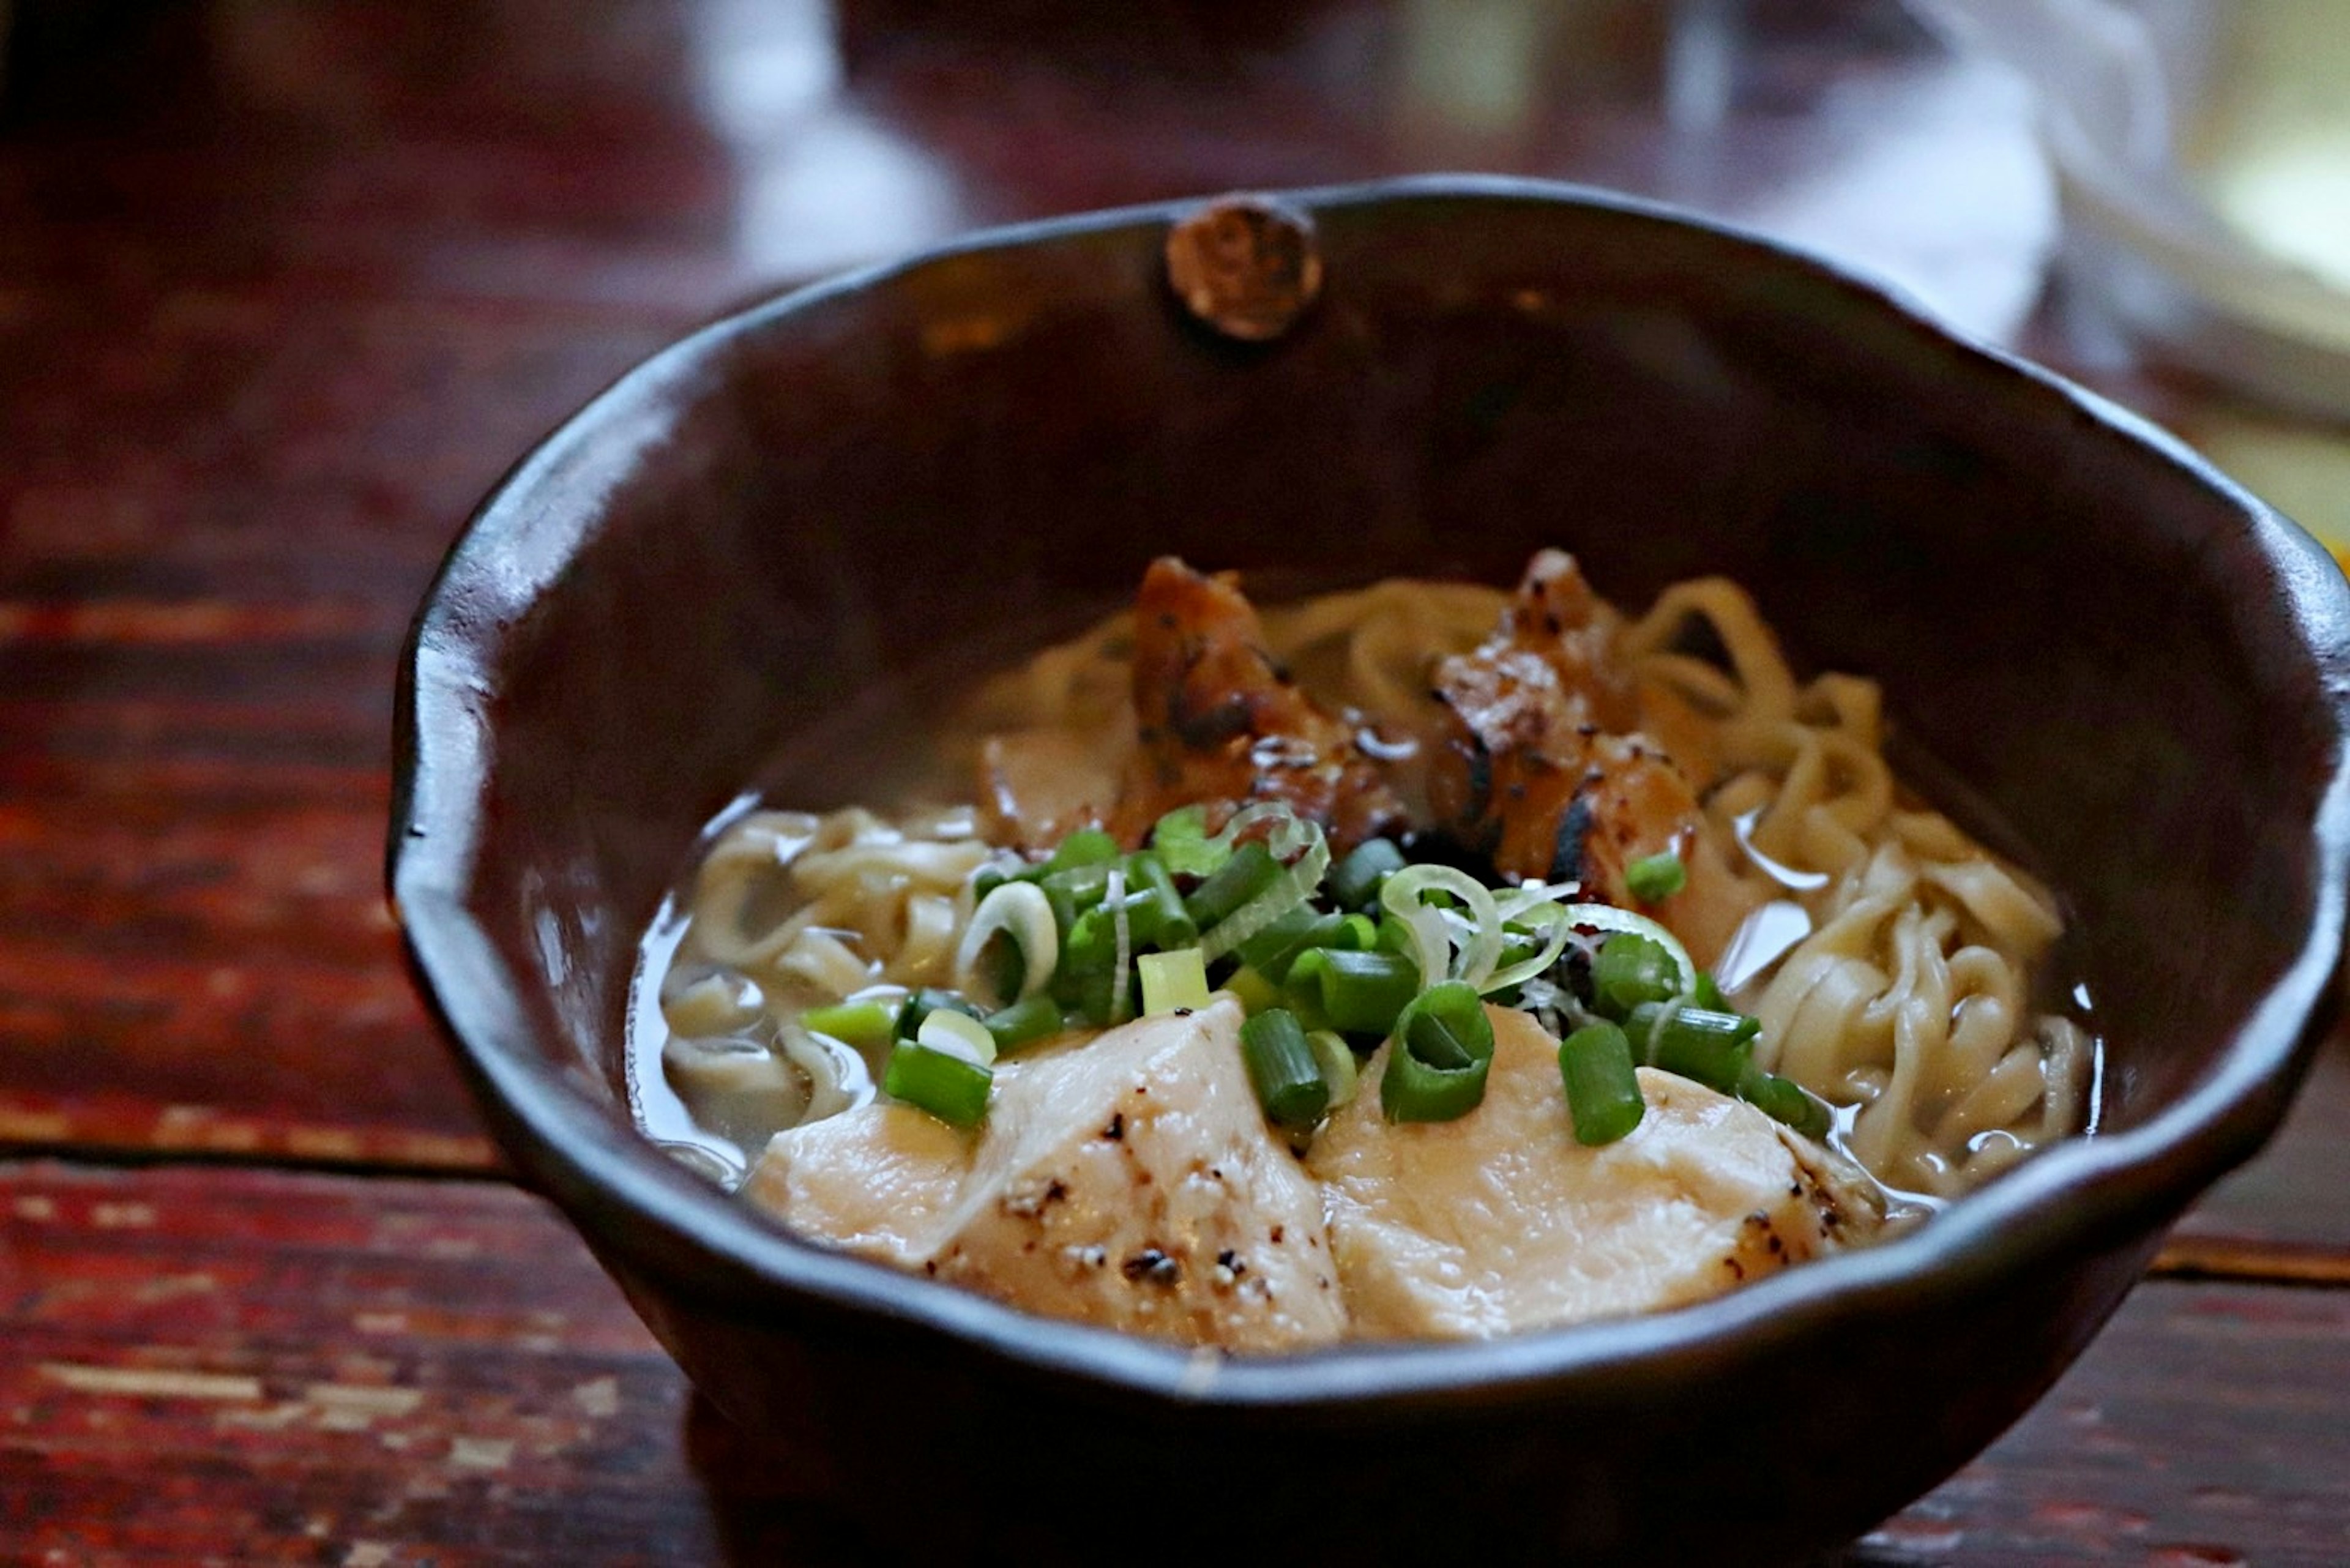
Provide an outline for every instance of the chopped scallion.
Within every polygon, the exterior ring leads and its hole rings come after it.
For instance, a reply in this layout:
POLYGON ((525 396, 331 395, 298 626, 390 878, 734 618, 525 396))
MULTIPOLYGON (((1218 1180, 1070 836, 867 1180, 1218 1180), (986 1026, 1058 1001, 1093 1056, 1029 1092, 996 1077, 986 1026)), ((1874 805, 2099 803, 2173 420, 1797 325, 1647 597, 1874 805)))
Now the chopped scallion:
POLYGON ((954 992, 932 988, 921 988, 909 992, 895 1020, 895 1035, 906 1039, 918 1038, 920 1027, 931 1012, 942 1008, 963 1013, 974 1019, 982 1017, 982 1010, 963 996, 954 992))
POLYGON ((1050 894, 1034 884, 1006 881, 979 900, 958 945, 953 968, 955 985, 967 995, 984 994, 992 1003, 1035 994, 1049 984, 1059 956, 1060 929, 1050 894))
POLYGON ((1282 1002, 1282 990, 1257 971, 1243 965, 1223 982, 1222 989, 1232 994, 1242 1004, 1245 1012, 1253 1015, 1282 1002))
POLYGON ((1648 856, 1634 861, 1624 869, 1626 889, 1642 903, 1658 903, 1679 893, 1688 885, 1686 869, 1678 853, 1669 851, 1648 856))
POLYGON ((1319 914, 1309 905, 1301 905, 1243 943, 1235 950, 1243 961, 1276 983, 1285 983, 1292 966, 1304 952, 1330 945, 1343 927, 1343 918, 1335 914, 1319 914))
POLYGON ((1390 954, 1318 948, 1304 950, 1295 961, 1284 983, 1292 999, 1315 1001, 1330 1028, 1346 1033, 1384 1035, 1393 1029, 1398 1016, 1419 992, 1418 966, 1411 960, 1390 954))
POLYGON ((1127 857, 1128 903, 1135 948, 1171 951, 1195 945, 1200 932, 1161 858, 1143 851, 1127 857))
POLYGON ((1136 960, 1143 997, 1143 1014, 1152 1016, 1207 1007, 1210 1002, 1203 961, 1198 947, 1186 947, 1174 951, 1144 953, 1136 960))
POLYGON ((1831 1129, 1832 1116, 1826 1104, 1791 1080, 1751 1066, 1738 1086, 1738 1095, 1777 1121, 1815 1140, 1825 1138, 1831 1129))
POLYGON ((1726 1094, 1735 1094, 1750 1067, 1752 1040, 1761 1027, 1758 1020, 1735 1013, 1651 1002, 1635 1008, 1625 1022, 1625 1030, 1638 1054, 1650 1064, 1726 1094))
POLYGON ((1594 1007, 1607 1018, 1621 1023, 1641 1003, 1669 1002, 1680 992, 1679 967, 1659 943, 1638 933, 1619 932, 1608 936, 1591 964, 1594 1007))
POLYGON ((1641 1120, 1646 1111, 1629 1043, 1621 1028, 1603 1021, 1574 1032, 1561 1044, 1558 1057, 1573 1127, 1578 1143, 1594 1147, 1610 1143, 1628 1134, 1641 1120))
POLYGON ((1328 1110, 1335 1110, 1351 1101, 1357 1088, 1358 1066, 1354 1052, 1339 1034, 1330 1030, 1315 1030, 1307 1033, 1306 1040, 1329 1086, 1328 1110))
POLYGON ((1211 876, 1230 858, 1232 852, 1229 845, 1207 834, 1205 806, 1194 803, 1168 813, 1159 818, 1151 834, 1150 846, 1172 874, 1203 878, 1211 876))
POLYGON ((1388 838, 1371 838, 1358 845, 1335 866, 1328 877, 1326 888, 1335 905, 1343 911, 1371 908, 1386 877, 1408 864, 1402 850, 1388 838))
POLYGON ((977 1125, 985 1116, 993 1076, 987 1067, 903 1039, 893 1047, 885 1068, 883 1090, 892 1097, 920 1109, 951 1125, 966 1127, 977 1125))
POLYGON ((1061 1005, 1049 994, 1037 993, 988 1016, 984 1022, 1000 1054, 1007 1054, 1063 1032, 1064 1021, 1061 1005))
POLYGON ((1286 1009, 1273 1008, 1247 1019, 1241 1031, 1243 1056, 1251 1082, 1270 1121, 1295 1131, 1311 1128, 1321 1117, 1329 1105, 1330 1090, 1315 1054, 1295 1016, 1286 1009))
POLYGON ((1122 853, 1117 840, 1108 833, 1097 829, 1080 829, 1066 837, 1045 864, 1044 870, 1048 875, 1080 867, 1115 862, 1122 853))
POLYGON ((998 1052, 994 1036, 983 1022, 951 1009, 939 1007, 927 1015, 920 1024, 917 1043, 926 1048, 947 1054, 962 1056, 981 1065, 990 1064, 998 1052))
POLYGON ((802 1027, 860 1048, 878 1045, 891 1037, 898 1011, 875 1001, 847 1002, 810 1009, 800 1015, 802 1027))
POLYGON ((1457 1119, 1482 1102, 1494 1044, 1491 1023, 1475 990, 1464 981, 1441 981, 1420 993, 1399 1016, 1381 1084, 1382 1111, 1389 1122, 1433 1122, 1457 1119))
POLYGON ((1186 910, 1198 930, 1207 930, 1270 888, 1282 872, 1279 864, 1263 843, 1253 841, 1241 846, 1222 866, 1183 900, 1186 910))

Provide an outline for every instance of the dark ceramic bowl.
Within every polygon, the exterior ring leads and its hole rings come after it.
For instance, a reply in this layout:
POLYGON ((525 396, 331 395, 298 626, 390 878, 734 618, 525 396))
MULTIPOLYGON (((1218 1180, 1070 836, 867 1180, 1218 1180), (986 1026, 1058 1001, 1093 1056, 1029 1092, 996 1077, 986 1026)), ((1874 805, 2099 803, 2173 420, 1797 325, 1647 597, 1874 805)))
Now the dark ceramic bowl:
MULTIPOLYGON (((2137 1279, 2168 1220, 2279 1122, 2329 995, 2344 924, 2345 584, 2304 535, 2159 433, 2043 372, 1970 345, 1816 261, 1640 204, 1551 186, 1456 179, 1297 194, 1319 228, 1322 297, 1284 337, 1244 347, 1202 328, 1168 294, 1160 252, 1173 209, 1135 210, 1004 232, 786 296, 703 331, 630 373, 521 462, 471 523, 420 614, 401 696, 390 882, 416 968, 512 1160, 564 1210, 702 1390, 845 1498, 953 1558, 984 1532, 1024 1550, 1296 1544, 1758 1562, 1848 1538, 1954 1470, 2044 1392, 2137 1279), (1231 1363, 1036 1316, 794 1241, 638 1139, 622 1093, 623 1016, 639 938, 713 814, 847 697, 1031 647, 1128 592, 1153 554, 1347 581, 1434 570, 1507 583, 1536 545, 1571 546, 1606 593, 1637 605, 1675 576, 1727 571, 1750 585, 1802 662, 1877 675, 1903 732, 2032 845, 2075 912, 2108 1045, 2094 1137, 2057 1147, 1911 1234, 1679 1312, 1480 1344, 1353 1348, 1231 1363)), ((847 799, 858 781, 806 775, 795 788, 847 799)))

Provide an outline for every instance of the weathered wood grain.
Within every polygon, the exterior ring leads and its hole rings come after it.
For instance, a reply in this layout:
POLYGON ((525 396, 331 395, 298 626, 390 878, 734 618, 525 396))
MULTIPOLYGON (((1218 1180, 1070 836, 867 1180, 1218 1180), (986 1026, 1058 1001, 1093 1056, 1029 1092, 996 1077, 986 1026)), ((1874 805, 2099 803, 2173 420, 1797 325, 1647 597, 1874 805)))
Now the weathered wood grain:
POLYGON ((2166 1249, 2165 1265, 2217 1273, 2241 1273, 2251 1268, 2274 1271, 2275 1277, 2350 1281, 2350 1033, 2337 1033, 2324 1044, 2285 1126, 2267 1151, 2218 1186, 2181 1221, 2166 1249))
MULTIPOLYGON (((160 1168, 123 1172, 36 1161, 0 1171, 0 1557, 377 1563, 855 1561, 862 1548, 854 1518, 874 1498, 824 1494, 795 1480, 791 1455, 754 1452, 700 1407, 560 1220, 536 1200, 494 1184, 160 1168)), ((2331 1563, 2350 1554, 2350 1428, 2341 1420, 2339 1389, 2350 1384, 2350 1292, 2158 1282, 2146 1285, 2052 1397, 1985 1457, 1857 1545, 1850 1560, 1873 1564, 2059 1562, 2331 1563)))

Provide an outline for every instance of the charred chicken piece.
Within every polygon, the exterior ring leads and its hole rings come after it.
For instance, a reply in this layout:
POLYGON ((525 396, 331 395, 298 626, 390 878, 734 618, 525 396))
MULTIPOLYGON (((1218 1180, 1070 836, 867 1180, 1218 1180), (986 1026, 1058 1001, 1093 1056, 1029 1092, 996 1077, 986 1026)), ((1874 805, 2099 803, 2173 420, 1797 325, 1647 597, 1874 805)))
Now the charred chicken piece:
POLYGON ((1264 649, 1260 620, 1230 573, 1206 576, 1174 557, 1160 557, 1147 572, 1136 605, 1133 674, 1138 743, 1109 827, 1125 842, 1137 844, 1163 813, 1188 804, 1280 800, 1326 827, 1336 851, 1402 826, 1406 814, 1374 761, 1361 752, 1352 727, 1309 699, 1264 649))
POLYGON ((1617 618, 1592 592, 1574 560, 1560 551, 1538 553, 1495 635, 1477 649, 1442 660, 1436 670, 1435 693, 1452 713, 1451 733, 1430 781, 1430 799, 1441 826, 1465 846, 1490 856, 1498 871, 1529 880, 1580 882, 1590 894, 1622 906, 1637 903, 1624 882, 1626 867, 1642 857, 1668 851, 1679 855, 1689 874, 1689 887, 1656 911, 1701 954, 1717 951, 1754 900, 1732 875, 1686 779, 1659 747, 1631 731, 1638 707, 1627 676, 1609 658, 1617 618))

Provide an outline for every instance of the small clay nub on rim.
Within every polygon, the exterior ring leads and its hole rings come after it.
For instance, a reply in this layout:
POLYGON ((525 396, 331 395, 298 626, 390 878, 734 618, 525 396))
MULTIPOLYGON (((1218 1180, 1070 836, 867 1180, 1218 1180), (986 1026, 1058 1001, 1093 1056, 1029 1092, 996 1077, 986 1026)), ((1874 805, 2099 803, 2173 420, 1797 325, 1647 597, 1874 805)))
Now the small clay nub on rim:
POLYGON ((1303 212, 1262 197, 1238 194, 1208 202, 1178 220, 1168 232, 1164 253, 1170 286, 1191 314, 1222 335, 1249 342, 1265 342, 1284 333, 1314 301, 1321 286, 1322 269, 1313 223, 1303 212))

